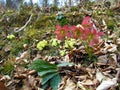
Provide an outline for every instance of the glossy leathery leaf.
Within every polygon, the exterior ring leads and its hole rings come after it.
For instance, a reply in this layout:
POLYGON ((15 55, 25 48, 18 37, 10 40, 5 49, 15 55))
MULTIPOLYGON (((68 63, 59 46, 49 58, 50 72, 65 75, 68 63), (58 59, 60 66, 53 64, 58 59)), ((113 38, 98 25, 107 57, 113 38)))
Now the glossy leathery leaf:
POLYGON ((61 81, 61 78, 59 74, 55 75, 50 81, 50 84, 53 90, 58 90, 58 86, 61 81))

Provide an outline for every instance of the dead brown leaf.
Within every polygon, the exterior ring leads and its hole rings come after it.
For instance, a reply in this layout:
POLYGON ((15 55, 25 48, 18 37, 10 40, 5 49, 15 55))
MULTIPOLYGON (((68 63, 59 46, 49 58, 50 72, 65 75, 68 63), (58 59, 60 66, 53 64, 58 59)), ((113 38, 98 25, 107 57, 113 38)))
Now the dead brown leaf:
POLYGON ((0 90, 9 90, 4 84, 4 83, 0 81, 0 90))

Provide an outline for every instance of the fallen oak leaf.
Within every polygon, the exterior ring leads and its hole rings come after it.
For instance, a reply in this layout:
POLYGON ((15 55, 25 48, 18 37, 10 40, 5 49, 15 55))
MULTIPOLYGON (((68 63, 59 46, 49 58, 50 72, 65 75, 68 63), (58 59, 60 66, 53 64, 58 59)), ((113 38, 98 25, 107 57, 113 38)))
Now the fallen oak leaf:
POLYGON ((98 57, 98 61, 97 64, 102 65, 106 65, 108 63, 109 59, 108 60, 108 55, 102 55, 98 57))
POLYGON ((84 90, 88 90, 80 83, 82 82, 77 82, 77 86, 81 89, 84 90))
POLYGON ((77 86, 72 80, 71 81, 69 77, 66 81, 66 84, 64 90, 76 90, 76 86, 77 86))
POLYGON ((109 52, 113 52, 117 51, 117 45, 111 43, 109 44, 106 43, 105 46, 104 51, 109 52))
POLYGON ((95 79, 91 80, 93 79, 88 79, 82 82, 78 81, 77 84, 77 85, 80 89, 81 90, 81 89, 84 90, 89 90, 87 89, 92 90, 96 90, 94 89, 99 83, 99 81, 95 79))
POLYGON ((0 81, 0 90, 9 90, 4 84, 4 83, 0 81))
POLYGON ((120 45, 120 38, 117 39, 117 44, 120 45))
POLYGON ((120 84, 120 69, 119 69, 116 76, 118 84, 119 82, 120 84))
POLYGON ((3 75, 5 76, 0 77, 0 81, 6 81, 11 79, 12 78, 8 75, 3 75))
POLYGON ((25 74, 16 74, 15 73, 14 78, 19 79, 24 79, 28 76, 25 74))
POLYGON ((96 79, 100 82, 104 79, 105 79, 105 76, 98 70, 97 69, 96 75, 96 79))
POLYGON ((90 79, 88 79, 80 83, 83 85, 89 86, 94 85, 94 82, 90 79))
POLYGON ((108 63, 112 66, 117 66, 118 65, 117 60, 117 55, 115 54, 110 54, 110 59, 108 63))

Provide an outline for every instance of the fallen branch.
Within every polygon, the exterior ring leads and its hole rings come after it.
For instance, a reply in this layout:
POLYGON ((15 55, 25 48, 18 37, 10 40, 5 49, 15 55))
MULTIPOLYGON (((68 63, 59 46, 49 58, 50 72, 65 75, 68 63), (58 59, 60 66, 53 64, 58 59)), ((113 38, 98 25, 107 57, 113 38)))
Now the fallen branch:
POLYGON ((23 26, 19 29, 15 29, 14 32, 19 32, 25 29, 26 26, 28 25, 32 18, 33 14, 32 13, 28 20, 25 24, 24 26, 23 26))

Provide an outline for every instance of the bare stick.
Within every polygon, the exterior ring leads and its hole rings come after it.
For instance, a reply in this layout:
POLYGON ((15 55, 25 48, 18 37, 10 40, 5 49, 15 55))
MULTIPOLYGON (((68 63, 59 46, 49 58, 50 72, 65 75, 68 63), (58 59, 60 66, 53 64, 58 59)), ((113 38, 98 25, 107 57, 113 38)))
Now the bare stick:
POLYGON ((25 28, 29 23, 31 20, 33 15, 31 13, 31 15, 28 20, 25 24, 25 25, 20 28, 21 29, 16 29, 13 31, 18 32, 19 32, 25 29, 25 28))

